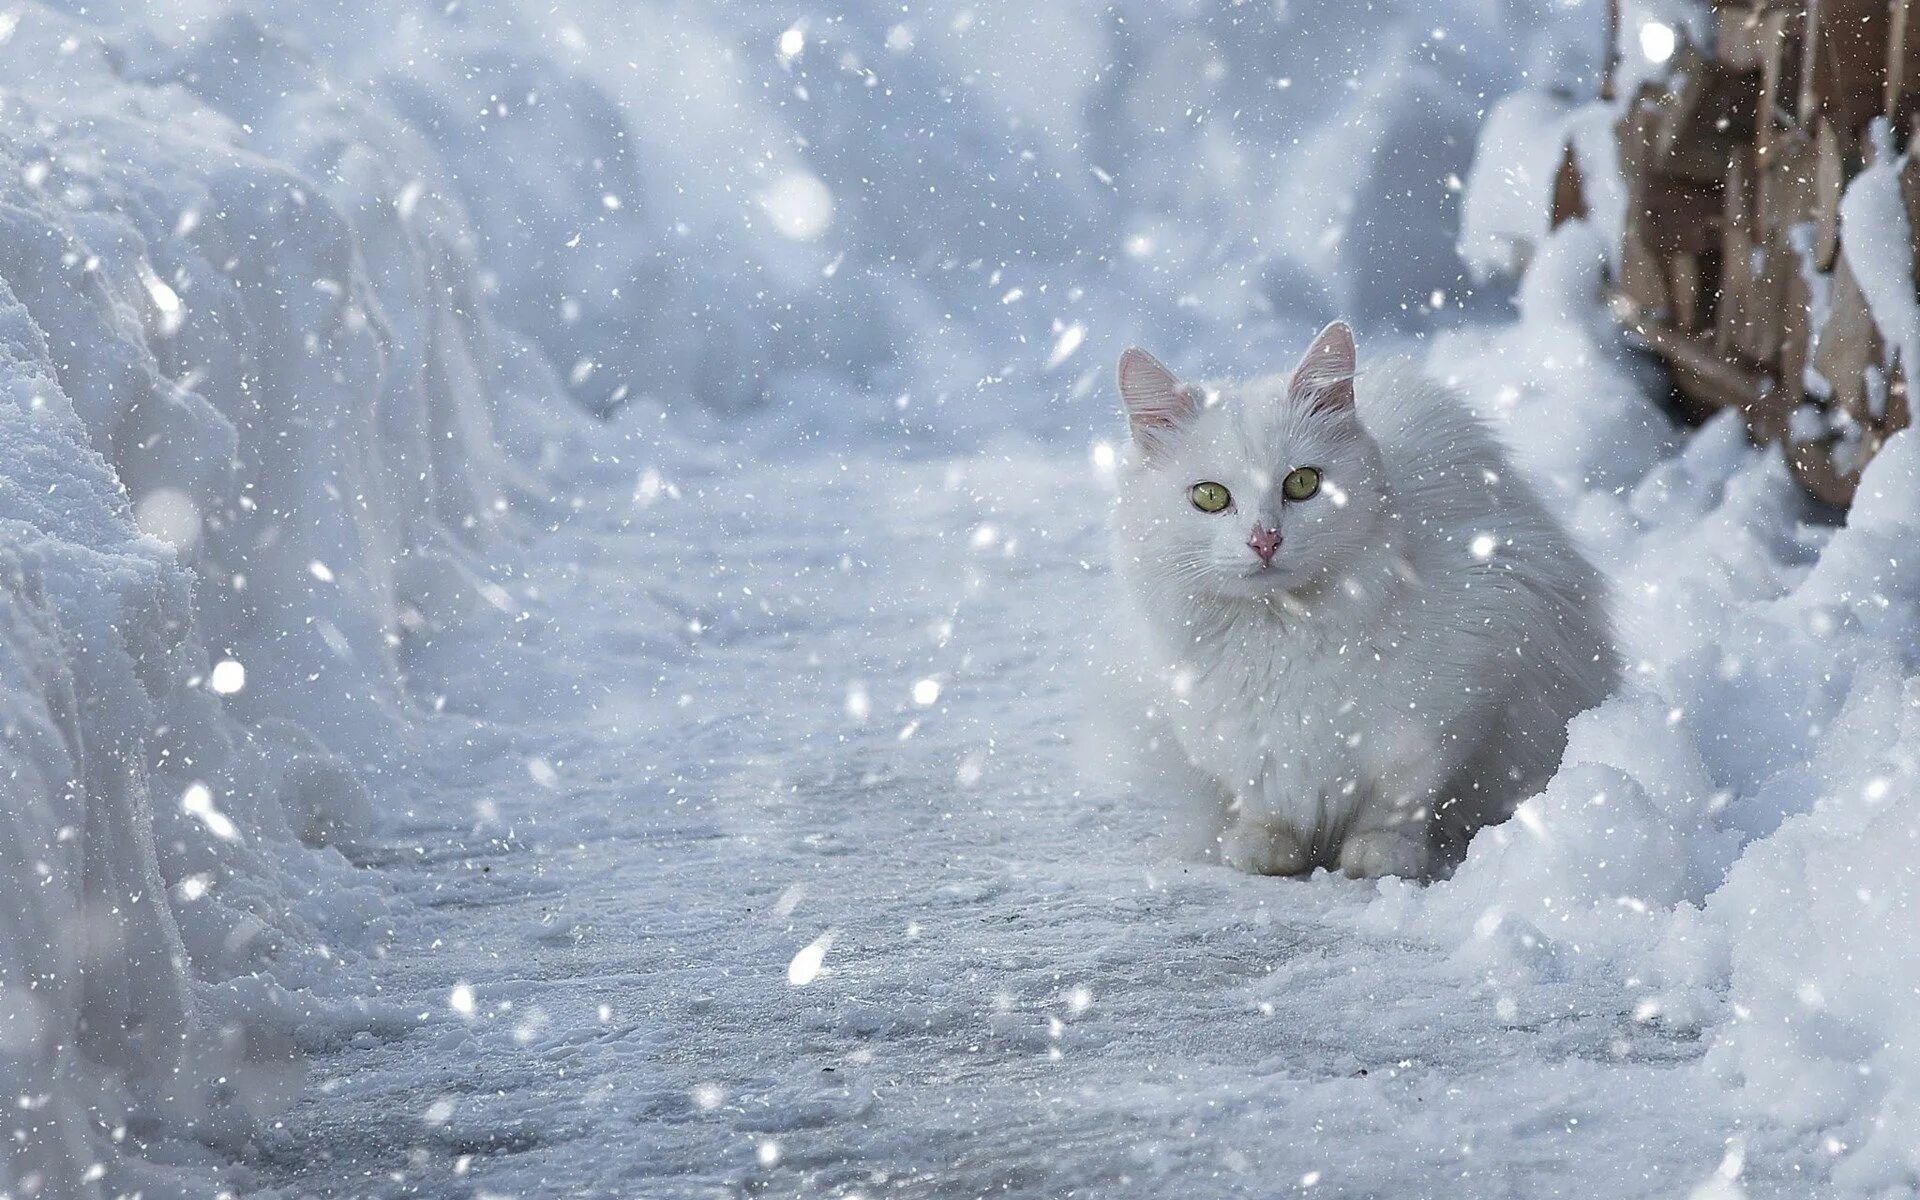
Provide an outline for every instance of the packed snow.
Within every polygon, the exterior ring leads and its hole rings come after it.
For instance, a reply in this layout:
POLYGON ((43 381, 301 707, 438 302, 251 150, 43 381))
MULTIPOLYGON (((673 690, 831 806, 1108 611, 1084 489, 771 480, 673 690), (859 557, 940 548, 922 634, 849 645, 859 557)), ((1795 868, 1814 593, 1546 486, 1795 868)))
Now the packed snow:
MULTIPOLYGON (((0 1192, 24 1196, 926 1195, 1777 1196, 1898 1193, 1920 1184, 1920 1012, 1912 907, 1920 900, 1920 448, 1901 433, 1873 460, 1845 517, 1815 509, 1729 414, 1692 431, 1668 423, 1658 370, 1622 346, 1599 301, 1619 221, 1598 74, 1602 0, 1233 3, 637 4, 14 3, 0 26, 0 801, 12 827, 0 857, 0 1083, 12 1097, 0 1192), (1167 819, 1107 781, 1080 727, 1109 592, 1102 533, 1118 437, 1110 363, 1135 341, 1197 375, 1274 368, 1332 315, 1355 318, 1365 351, 1414 354, 1485 413, 1615 586, 1627 684, 1575 723, 1558 776, 1439 884, 1254 878, 1172 857, 1167 819), (1567 138, 1598 201, 1590 218, 1549 231, 1543 209, 1567 138)), ((1892 346, 1914 344, 1913 301, 1882 268, 1909 240, 1891 153, 1848 192, 1842 238, 1892 346)), ((1625 4, 1623 71, 1650 74, 1707 26, 1696 4, 1625 4)))

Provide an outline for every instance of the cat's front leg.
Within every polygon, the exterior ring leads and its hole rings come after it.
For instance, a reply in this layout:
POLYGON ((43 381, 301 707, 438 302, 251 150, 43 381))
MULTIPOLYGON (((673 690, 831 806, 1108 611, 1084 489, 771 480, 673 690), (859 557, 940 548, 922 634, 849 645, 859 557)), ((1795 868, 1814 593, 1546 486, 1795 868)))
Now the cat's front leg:
POLYGON ((1430 868, 1432 854, 1427 831, 1423 822, 1419 827, 1407 828, 1387 827, 1354 831, 1342 843, 1339 859, 1340 868, 1350 878, 1371 879, 1389 876, 1413 880, 1423 879, 1430 868))
POLYGON ((1371 879, 1389 876, 1416 880, 1424 878, 1431 868, 1433 857, 1432 821, 1433 807, 1431 789, 1424 781, 1403 780, 1373 789, 1359 809, 1341 844, 1338 860, 1341 871, 1353 879, 1371 879))
POLYGON ((1265 875, 1292 875, 1304 873, 1311 863, 1308 849, 1287 824, 1277 819, 1243 810, 1221 835, 1221 857, 1226 864, 1247 873, 1265 875))
POLYGON ((1303 807, 1296 798, 1311 793, 1295 759, 1281 762, 1267 762, 1241 776, 1252 776, 1248 785, 1234 789, 1229 822, 1220 839, 1221 857, 1226 864, 1248 873, 1266 875, 1294 875, 1307 873, 1314 861, 1312 838, 1319 816, 1319 807, 1303 807))

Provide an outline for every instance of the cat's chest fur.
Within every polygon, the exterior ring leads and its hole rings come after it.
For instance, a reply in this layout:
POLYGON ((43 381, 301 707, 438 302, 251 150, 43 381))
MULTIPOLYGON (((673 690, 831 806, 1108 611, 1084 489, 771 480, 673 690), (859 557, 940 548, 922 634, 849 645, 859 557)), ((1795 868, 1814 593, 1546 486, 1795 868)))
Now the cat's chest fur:
POLYGON ((1400 674, 1394 646, 1380 644, 1379 629, 1288 627, 1281 621, 1250 614, 1227 630, 1190 641, 1165 656, 1165 706, 1179 740, 1193 763, 1235 792, 1260 791, 1289 808, 1310 807, 1301 816, 1338 818, 1368 777, 1376 772, 1377 733, 1392 723, 1381 707, 1390 677, 1400 674))
POLYGON ((1223 626, 1199 632, 1168 623, 1157 631, 1165 711, 1190 761, 1235 794, 1258 796, 1265 809, 1287 815, 1302 829, 1334 830, 1344 826, 1375 789, 1404 777, 1438 749, 1437 740, 1454 736, 1440 714, 1473 706, 1472 697, 1484 689, 1483 639, 1458 620, 1470 609, 1463 580, 1416 547, 1393 551, 1384 549, 1357 575, 1368 585, 1328 607, 1244 608, 1223 626), (1416 588, 1389 585, 1384 578, 1406 550, 1426 567, 1416 588))

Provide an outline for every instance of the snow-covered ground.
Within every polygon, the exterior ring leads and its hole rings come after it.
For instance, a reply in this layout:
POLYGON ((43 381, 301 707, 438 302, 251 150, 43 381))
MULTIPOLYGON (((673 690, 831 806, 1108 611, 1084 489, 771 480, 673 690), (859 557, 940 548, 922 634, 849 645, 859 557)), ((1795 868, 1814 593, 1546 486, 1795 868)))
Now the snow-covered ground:
MULTIPOLYGON (((1522 326, 1448 338, 1432 357, 1508 411, 1518 446, 1616 579, 1634 685, 1577 727, 1566 770, 1514 825, 1485 835, 1455 879, 1432 887, 1263 879, 1172 861, 1158 850, 1166 819, 1089 778, 1076 734, 1104 596, 1102 460, 1012 442, 985 454, 914 462, 870 453, 752 464, 709 451, 658 474, 656 446, 626 465, 639 488, 586 489, 574 523, 539 546, 514 586, 534 616, 513 639, 455 639, 421 660, 417 682, 446 697, 456 749, 440 805, 390 833, 380 868, 410 903, 379 976, 385 997, 419 1022, 406 1039, 365 1038, 315 1064, 315 1085, 246 1176, 283 1194, 1015 1195, 1796 1196, 1825 1193, 1839 1167, 1898 1181, 1903 1144, 1874 1143, 1900 1102, 1898 1060, 1867 1031, 1905 1028, 1897 962, 1871 972, 1858 948, 1888 942, 1907 870, 1888 860, 1862 881, 1846 860, 1907 844, 1897 667, 1919 590, 1881 538, 1912 536, 1913 463, 1890 451, 1848 530, 1810 523, 1784 470, 1723 421, 1676 445, 1592 320, 1561 322, 1533 311, 1522 326), (1587 418, 1565 418, 1570 378, 1590 403, 1587 418), (1568 451, 1568 421, 1600 452, 1568 451)), ((1547 302, 1591 243, 1570 236, 1551 248, 1524 303, 1547 302)))
POLYGON ((1170 862, 1155 851, 1163 817, 1081 782, 1072 747, 1090 616, 1102 607, 1101 476, 1086 459, 1009 453, 903 465, 881 457, 744 469, 723 461, 670 476, 678 495, 641 508, 623 491, 595 497, 574 527, 543 544, 519 586, 552 607, 504 661, 461 643, 433 678, 452 712, 546 711, 465 734, 441 809, 395 831, 381 869, 409 902, 380 975, 384 999, 419 1017, 406 1039, 363 1038, 315 1063, 314 1085, 247 1175, 283 1195, 1012 1195, 1675 1196, 1714 1178, 1732 1137, 1751 1137, 1749 1195, 1807 1195, 1808 1147, 1757 1128, 1703 1072, 1700 1031, 1635 1018, 1636 991, 1603 960, 1523 981, 1379 923, 1376 889, 1332 876, 1285 882, 1170 862), (795 527, 786 512, 846 514, 795 527))
MULTIPOLYGON (((1542 129, 1605 119, 1550 95, 1510 102, 1476 172, 1472 139, 1494 100, 1523 85, 1590 94, 1602 3, 995 1, 917 5, 468 0, 453 5, 61 2, 0 5, 0 806, 0 1088, 13 1097, 0 1193, 23 1195, 904 1195, 1790 1196, 1910 1188, 1920 1176, 1914 841, 1920 826, 1920 449, 1897 438, 1839 530, 1727 421, 1674 432, 1598 308, 1605 235, 1540 222, 1542 129), (1195 373, 1271 367, 1336 312, 1468 391, 1615 582, 1629 678, 1621 694, 1577 722, 1561 775, 1439 885, 1247 878, 1165 854, 1166 820, 1109 780, 1081 724, 1103 617, 1114 354, 1138 339, 1195 373), (1469 258, 1533 263, 1513 311, 1472 286, 1451 245, 1466 191, 1469 258)), ((1907 242, 1881 171, 1849 211, 1849 258, 1907 242)), ((1694 20, 1682 0, 1627 5, 1628 22, 1694 20)))

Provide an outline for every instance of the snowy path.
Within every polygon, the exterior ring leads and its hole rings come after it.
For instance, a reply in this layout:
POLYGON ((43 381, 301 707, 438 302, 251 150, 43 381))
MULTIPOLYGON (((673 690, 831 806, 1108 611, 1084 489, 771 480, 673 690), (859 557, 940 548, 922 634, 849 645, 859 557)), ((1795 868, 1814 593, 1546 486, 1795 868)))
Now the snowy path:
MULTIPOLYGON (((443 807, 424 809, 381 868, 412 901, 377 972, 384 997, 426 1017, 403 1038, 363 1036, 315 1062, 308 1095, 257 1163, 254 1184, 280 1195, 1009 1196, 1675 1196, 1709 1178, 1735 1128, 1689 1064, 1700 1047, 1630 1021, 1625 989, 1567 977, 1501 1004, 1436 950, 1381 941, 1356 926, 1372 888, 1337 879, 1273 881, 1166 862, 1155 851, 1158 817, 1082 791, 1069 759, 1080 639, 1100 601, 1102 489, 1083 464, 993 457, 957 463, 745 467, 739 475, 684 478, 623 530, 596 509, 531 550, 527 582, 536 612, 512 661, 488 658, 483 636, 420 662, 415 681, 456 713, 435 736, 474 743, 443 807), (795 952, 832 931, 823 971, 804 987, 788 983, 795 952), (932 678, 936 702, 916 704, 912 685, 932 678), (702 627, 665 646, 657 630, 702 627)), ((1796 1194, 1791 1182, 1748 1173, 1749 1195, 1796 1194)))

